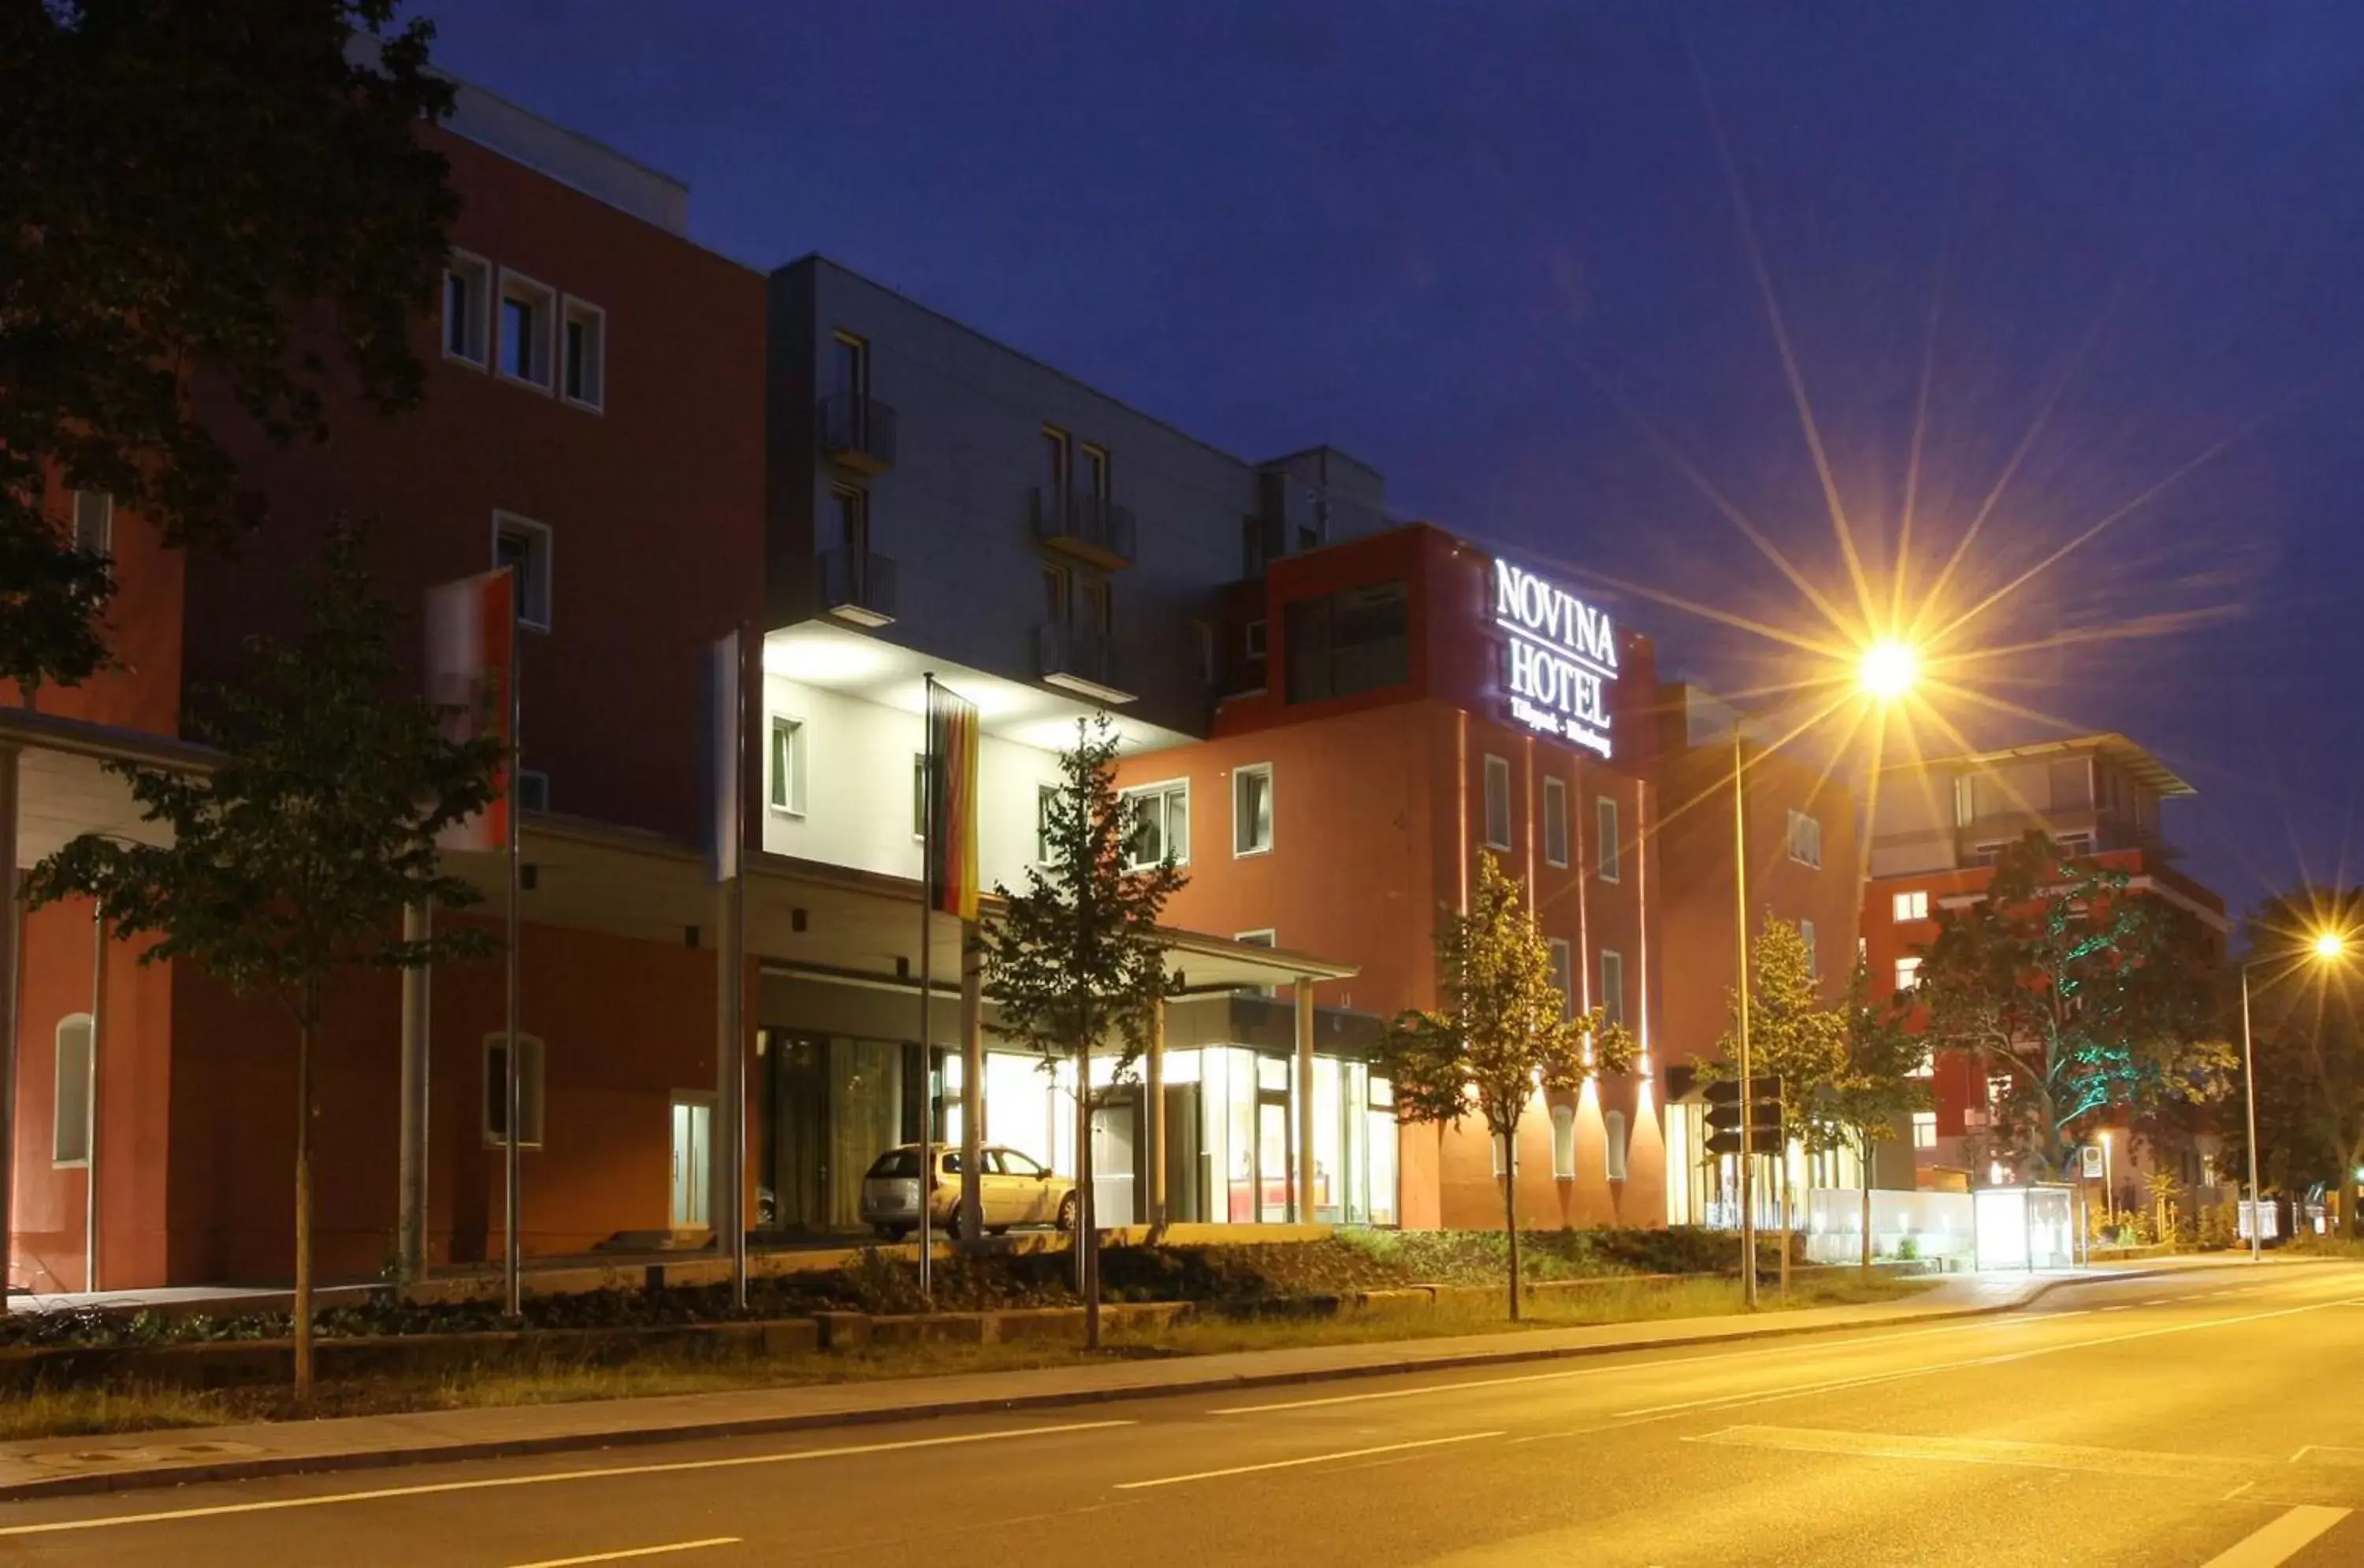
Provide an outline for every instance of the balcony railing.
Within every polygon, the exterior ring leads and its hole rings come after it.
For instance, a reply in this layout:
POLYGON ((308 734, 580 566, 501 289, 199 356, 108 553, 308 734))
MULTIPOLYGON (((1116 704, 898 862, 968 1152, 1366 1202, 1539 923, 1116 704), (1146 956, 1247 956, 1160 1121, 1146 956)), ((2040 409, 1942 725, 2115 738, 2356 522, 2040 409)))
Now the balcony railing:
POLYGON ((845 619, 865 626, 883 626, 894 620, 896 613, 896 563, 892 558, 853 547, 841 547, 823 552, 819 561, 822 608, 845 619))
POLYGON ((1105 497, 1041 486, 1032 493, 1033 532, 1039 541, 1109 570, 1131 566, 1136 558, 1134 517, 1131 509, 1105 497))
POLYGON ((1044 682, 1110 704, 1130 703, 1136 696, 1122 651, 1107 633, 1063 623, 1048 623, 1037 627, 1038 671, 1044 682))
POLYGON ((877 473, 892 466, 896 459, 897 418, 895 407, 866 395, 841 395, 827 398, 821 405, 821 424, 824 446, 831 460, 843 466, 866 473, 877 473))

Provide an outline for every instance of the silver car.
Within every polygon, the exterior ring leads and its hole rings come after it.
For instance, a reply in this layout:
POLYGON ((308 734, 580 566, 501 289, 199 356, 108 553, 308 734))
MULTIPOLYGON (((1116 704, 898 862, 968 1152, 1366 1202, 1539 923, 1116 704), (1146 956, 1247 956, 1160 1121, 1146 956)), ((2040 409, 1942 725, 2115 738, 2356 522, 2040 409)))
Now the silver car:
MULTIPOLYGON (((979 1182, 985 1230, 997 1236, 1019 1225, 1043 1225, 1072 1232, 1077 1222, 1079 1205, 1073 1180, 1054 1174, 1024 1152, 1002 1145, 985 1146, 979 1182)), ((898 1240, 915 1230, 919 1222, 920 1153, 918 1144, 892 1148, 877 1159, 863 1178, 860 1199, 860 1218, 884 1237, 898 1240)), ((940 1234, 953 1234, 962 1190, 962 1155, 958 1147, 936 1146, 935 1171, 927 1184, 930 1223, 940 1234)))

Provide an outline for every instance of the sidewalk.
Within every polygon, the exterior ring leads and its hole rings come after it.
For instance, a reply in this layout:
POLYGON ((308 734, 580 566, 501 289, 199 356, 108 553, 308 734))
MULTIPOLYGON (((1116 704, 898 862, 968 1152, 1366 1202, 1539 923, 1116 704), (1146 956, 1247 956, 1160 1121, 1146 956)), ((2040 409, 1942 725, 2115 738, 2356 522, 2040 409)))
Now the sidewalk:
POLYGON ((1803 1309, 1745 1319, 1724 1316, 1371 1343, 1312 1346, 1150 1361, 630 1399, 391 1415, 0 1443, 0 1501, 226 1480, 468 1460, 1033 1408, 1639 1351, 1675 1349, 2000 1313, 2025 1306, 2063 1286, 2247 1264, 2218 1255, 2065 1273, 1952 1276, 1908 1304, 1803 1309))

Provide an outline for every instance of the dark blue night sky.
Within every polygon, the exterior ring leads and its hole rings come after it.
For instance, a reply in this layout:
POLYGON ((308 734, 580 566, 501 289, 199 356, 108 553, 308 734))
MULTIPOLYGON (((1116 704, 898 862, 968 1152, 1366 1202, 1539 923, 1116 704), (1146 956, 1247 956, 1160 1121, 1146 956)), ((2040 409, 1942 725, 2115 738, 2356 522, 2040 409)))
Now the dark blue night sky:
MULTIPOLYGON (((1329 441, 1386 472, 1394 512, 1518 543, 1619 581, 1806 633, 1822 618, 1668 455, 1677 452, 1843 606, 1855 602, 1718 151, 1721 131, 1867 572, 1885 602, 1927 367, 1910 581, 1916 597, 2011 468, 1945 599, 1962 611, 2114 514, 2124 515, 1956 633, 1954 679, 2042 719, 1952 699, 1945 711, 1982 744, 2117 728, 2149 745, 2202 792, 2169 816, 2193 871, 2243 906, 2269 885, 2340 870, 2358 802, 2364 465, 2357 348, 2364 317, 2364 5, 1330 4, 495 4, 436 6, 445 67, 691 182, 696 238, 758 268, 817 250, 1248 458, 1329 441)), ((1798 659, 1679 608, 1627 595, 1625 617, 1658 639, 1663 662, 1732 689, 1791 678, 1798 659)))

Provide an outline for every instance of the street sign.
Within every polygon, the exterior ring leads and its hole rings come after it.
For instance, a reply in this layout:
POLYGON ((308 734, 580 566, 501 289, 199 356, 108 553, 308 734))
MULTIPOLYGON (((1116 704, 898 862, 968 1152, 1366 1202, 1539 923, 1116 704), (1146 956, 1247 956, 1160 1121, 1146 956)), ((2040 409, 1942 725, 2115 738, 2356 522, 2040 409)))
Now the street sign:
POLYGON ((2093 1180, 2102 1180, 2105 1174, 2104 1151, 2099 1145, 2089 1144, 2081 1147, 2081 1173, 2084 1178, 2093 1180))
MULTIPOLYGON (((1717 1080, 1705 1084, 1702 1095, 1706 1102, 1706 1151, 1719 1156, 1741 1152, 1743 1084, 1737 1080, 1717 1080)), ((1751 1140, 1755 1151, 1767 1151, 1778 1140, 1779 1085, 1778 1078, 1768 1075, 1754 1078, 1748 1086, 1754 1107, 1749 1118, 1755 1135, 1751 1140)))

